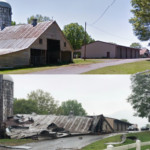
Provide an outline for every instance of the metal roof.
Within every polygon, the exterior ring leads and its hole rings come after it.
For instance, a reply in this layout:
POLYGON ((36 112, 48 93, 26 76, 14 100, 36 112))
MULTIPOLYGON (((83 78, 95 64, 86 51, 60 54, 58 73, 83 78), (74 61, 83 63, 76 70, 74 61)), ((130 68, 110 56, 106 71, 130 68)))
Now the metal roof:
POLYGON ((30 47, 35 41, 37 39, 52 25, 55 21, 47 21, 49 22, 44 22, 38 23, 34 28, 32 24, 21 25, 11 26, 7 27, 0 31, 0 55, 2 55, 15 52, 22 50, 24 50, 30 47))
POLYGON ((4 0, 0 0, 0 6, 2 7, 6 7, 11 8, 11 6, 8 2, 4 0))
POLYGON ((34 120, 34 123, 30 124, 23 124, 23 127, 29 127, 29 129, 16 129, 18 130, 12 129, 12 131, 8 133, 7 133, 11 138, 15 138, 17 139, 34 136, 35 135, 39 135, 44 131, 46 131, 50 133, 55 133, 49 129, 48 128, 50 125, 55 124, 58 128, 62 128, 67 132, 63 135, 66 136, 70 134, 86 134, 91 133, 90 128, 93 122, 93 118, 76 116, 64 116, 46 115, 23 115, 23 121, 26 122, 31 118, 34 120))
POLYGON ((71 132, 72 133, 80 133, 84 134, 85 133, 89 133, 89 129, 93 120, 94 119, 86 117, 72 116, 63 116, 47 115, 37 115, 33 116, 29 115, 24 115, 25 120, 28 120, 29 117, 32 117, 34 121, 34 124, 31 124, 30 128, 37 128, 43 130, 43 129, 47 129, 47 127, 53 123, 57 125, 59 128, 63 128, 67 131, 71 132))

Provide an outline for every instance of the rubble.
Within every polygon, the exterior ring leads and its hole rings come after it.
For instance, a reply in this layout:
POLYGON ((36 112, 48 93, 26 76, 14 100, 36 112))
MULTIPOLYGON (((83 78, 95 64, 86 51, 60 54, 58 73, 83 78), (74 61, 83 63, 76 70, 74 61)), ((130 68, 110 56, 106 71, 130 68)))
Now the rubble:
POLYGON ((15 118, 11 118, 6 122, 7 126, 6 132, 7 136, 11 138, 12 139, 19 139, 30 138, 39 140, 48 139, 58 138, 75 135, 81 135, 97 133, 104 133, 108 132, 109 133, 114 131, 102 115, 95 117, 72 116, 66 116, 46 115, 39 115, 33 114, 31 115, 17 115, 13 117, 15 118), (107 129, 106 131, 105 127, 107 123, 107 129))

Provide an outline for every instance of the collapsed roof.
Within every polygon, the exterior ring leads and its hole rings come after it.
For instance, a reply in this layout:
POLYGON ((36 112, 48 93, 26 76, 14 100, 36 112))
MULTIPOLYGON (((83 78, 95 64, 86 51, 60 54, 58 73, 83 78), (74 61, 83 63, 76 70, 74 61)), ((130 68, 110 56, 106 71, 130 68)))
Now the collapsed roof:
POLYGON ((71 116, 66 116, 46 115, 24 115, 22 116, 21 115, 14 117, 13 120, 7 122, 7 126, 9 126, 11 130, 7 130, 7 135, 10 137, 14 139, 18 139, 37 136, 42 136, 42 135, 50 137, 61 137, 70 135, 83 134, 88 134, 97 132, 102 133, 102 132, 113 132, 113 130, 109 124, 105 119, 103 115, 98 116, 94 117, 71 116), (108 128, 107 131, 103 128, 103 123, 107 124, 108 128))

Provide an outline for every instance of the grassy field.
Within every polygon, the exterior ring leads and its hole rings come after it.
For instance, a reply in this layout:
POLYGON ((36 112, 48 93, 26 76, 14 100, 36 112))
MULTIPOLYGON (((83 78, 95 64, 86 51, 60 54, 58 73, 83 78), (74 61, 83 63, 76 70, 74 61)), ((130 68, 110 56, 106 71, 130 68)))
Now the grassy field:
POLYGON ((97 63, 101 63, 105 60, 101 59, 85 59, 87 60, 81 59, 74 59, 73 62, 75 64, 90 64, 97 63))
POLYGON ((73 63, 67 64, 62 64, 54 65, 56 64, 48 66, 36 67, 30 67, 20 68, 10 69, 0 70, 0 74, 25 74, 35 72, 47 70, 51 69, 55 69, 61 67, 65 67, 73 65, 77 65, 82 64, 80 65, 88 64, 99 63, 104 62, 100 59, 88 59, 84 61, 83 59, 74 59, 73 63))
MULTIPOLYGON (((144 146, 140 149, 143 150, 149 150, 150 148, 150 146, 144 146)), ((136 150, 136 148, 132 148, 134 149, 128 149, 131 150, 136 150)))
POLYGON ((23 144, 35 142, 34 140, 30 139, 17 139, 19 140, 13 139, 0 139, 0 145, 11 146, 16 146, 23 145, 23 144))
POLYGON ((149 70, 150 70, 150 61, 141 61, 139 62, 131 63, 114 66, 111 66, 99 69, 94 70, 84 73, 85 74, 133 74, 144 71, 149 70))
MULTIPOLYGON (((120 135, 115 136, 111 137, 110 137, 96 142, 81 149, 84 150, 102 150, 106 149, 107 145, 106 147, 105 143, 113 142, 117 142, 121 141, 120 135)), ((138 133, 132 133, 126 135, 128 136, 135 136, 142 142, 150 141, 150 132, 142 132, 138 133)), ((127 139, 125 143, 121 145, 126 145, 128 144, 135 143, 135 141, 128 139, 127 139)), ((122 146, 120 145, 115 145, 118 146, 122 146)), ((150 146, 146 146, 146 147, 150 147, 150 146)), ((130 150, 134 150, 136 149, 132 149, 130 150)), ((143 150, 145 150, 144 148, 143 150)))

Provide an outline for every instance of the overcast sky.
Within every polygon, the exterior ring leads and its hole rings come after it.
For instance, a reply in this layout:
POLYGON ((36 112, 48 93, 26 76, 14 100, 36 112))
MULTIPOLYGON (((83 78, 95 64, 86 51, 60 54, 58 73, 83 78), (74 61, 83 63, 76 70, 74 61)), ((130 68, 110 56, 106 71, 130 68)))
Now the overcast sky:
MULTIPOLYGON (((132 15, 130 11, 132 7, 131 6, 130 1, 132 0, 116 0, 116 1, 110 8, 109 6, 112 4, 113 0, 7 0, 12 6, 13 17, 11 18, 18 23, 25 23, 27 22, 27 18, 31 16, 32 15, 41 14, 48 17, 52 18, 58 22, 58 23, 62 30, 65 24, 66 25, 73 22, 78 22, 79 24, 84 26, 85 20, 87 23, 87 31, 95 40, 99 40, 109 42, 113 42, 118 44, 127 46, 131 45, 132 42, 139 42, 135 36, 134 37, 132 25, 129 23, 129 19, 133 16, 132 15), (105 14, 99 21, 97 21, 99 17, 103 14, 108 7, 109 7, 108 11, 105 14), (95 25, 93 23, 96 21, 95 25)), ((147 46, 147 42, 140 43, 145 47, 147 46)))
POLYGON ((11 75, 14 81, 14 97, 19 98, 26 98, 27 94, 33 90, 40 89, 51 93, 52 96, 61 103, 63 101, 70 100, 78 100, 83 106, 89 115, 98 115, 103 114, 103 115, 120 119, 126 118, 132 123, 137 123, 141 126, 143 126, 147 123, 147 119, 142 119, 137 117, 133 117, 133 111, 131 105, 126 101, 127 97, 131 94, 130 83, 130 76, 126 75, 100 75, 96 76, 82 75, 45 75, 11 75))

